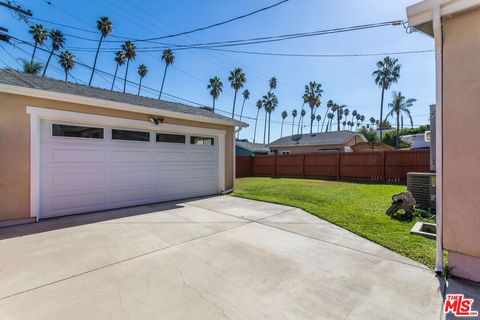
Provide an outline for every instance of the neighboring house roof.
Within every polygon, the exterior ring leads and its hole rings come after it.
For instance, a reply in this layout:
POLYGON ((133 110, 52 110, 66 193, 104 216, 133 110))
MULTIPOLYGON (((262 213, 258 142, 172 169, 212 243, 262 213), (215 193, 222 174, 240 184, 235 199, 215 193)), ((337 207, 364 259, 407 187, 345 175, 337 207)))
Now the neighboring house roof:
POLYGON ((169 117, 175 117, 188 120, 247 127, 248 124, 226 117, 204 109, 183 104, 145 97, 83 85, 58 80, 46 77, 41 77, 12 70, 0 70, 0 92, 5 92, 22 95, 70 102, 123 110, 135 112, 147 113, 169 117))
POLYGON ((236 141, 236 146, 240 147, 252 152, 270 152, 270 150, 267 145, 262 144, 252 143, 244 141, 236 141))
POLYGON ((268 145, 270 147, 304 146, 319 145, 335 145, 344 144, 354 136, 358 136, 362 140, 366 142, 367 140, 363 135, 356 132, 346 131, 335 131, 331 132, 296 135, 281 138, 273 142, 268 145))
POLYGON ((433 10, 435 7, 439 7, 441 17, 446 16, 473 9, 480 6, 480 0, 425 0, 407 7, 406 12, 407 10, 408 25, 415 28, 420 31, 433 36, 433 28, 432 24, 433 16, 433 10))
POLYGON ((395 150, 395 148, 387 144, 381 143, 375 142, 377 143, 365 142, 360 142, 350 147, 354 152, 373 151, 382 151, 395 150))

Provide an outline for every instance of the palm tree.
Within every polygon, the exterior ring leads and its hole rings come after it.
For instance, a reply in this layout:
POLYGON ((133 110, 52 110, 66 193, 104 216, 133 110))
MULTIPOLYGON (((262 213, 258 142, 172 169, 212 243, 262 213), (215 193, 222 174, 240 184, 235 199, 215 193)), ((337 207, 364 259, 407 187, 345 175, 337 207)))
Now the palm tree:
POLYGON ((348 115, 350 114, 350 110, 347 108, 345 108, 343 112, 345 117, 345 119, 349 120, 348 119, 348 115))
POLYGON ((267 95, 263 96, 264 106, 265 110, 268 114, 268 143, 270 143, 270 139, 271 119, 271 113, 274 111, 278 104, 278 100, 275 94, 271 92, 268 92, 267 95))
POLYGON ((371 117, 369 120, 371 125, 374 126, 376 123, 376 121, 374 117, 371 117))
POLYGON ((277 85, 277 81, 276 77, 272 77, 269 81, 270 92, 272 92, 276 89, 277 85))
POLYGON ((243 99, 241 111, 240 116, 240 122, 242 119, 244 107, 246 100, 248 100, 250 96, 250 93, 248 89, 245 89, 243 92, 243 99))
POLYGON ((228 79, 230 81, 231 85, 235 92, 234 95, 233 105, 232 112, 232 119, 234 118, 235 110, 236 99, 239 88, 240 89, 243 87, 246 81, 246 77, 245 74, 241 68, 235 68, 234 70, 230 72, 230 75, 228 79))
POLYGON ((400 116, 405 114, 410 118, 411 127, 413 127, 413 121, 409 109, 413 104, 417 100, 412 98, 408 99, 399 92, 398 93, 394 91, 392 97, 393 95, 393 101, 389 105, 390 109, 391 109, 386 118, 396 115, 396 147, 398 150, 399 146, 400 116))
POLYGON ((363 115, 361 115, 360 118, 361 124, 363 125, 365 120, 365 116, 363 115))
POLYGON ((146 65, 142 64, 138 66, 138 71, 137 71, 140 77, 140 81, 139 85, 138 94, 136 95, 140 95, 142 83, 143 78, 147 75, 148 71, 148 69, 146 65))
POLYGON ((302 109, 304 110, 301 110, 299 122, 301 121, 300 128, 300 134, 303 134, 303 121, 304 117, 306 114, 306 110, 302 109))
POLYGON ((329 120, 327 123, 327 128, 326 132, 330 131, 332 126, 333 118, 334 120, 335 114, 333 113, 329 113, 328 112, 327 117, 329 120))
POLYGON ((114 59, 116 63, 116 66, 114 75, 111 88, 111 91, 113 91, 116 78, 119 67, 123 65, 124 64, 126 60, 126 56, 125 51, 121 50, 116 52, 116 55, 114 59))
POLYGON ((218 77, 214 76, 216 77, 210 79, 209 82, 208 86, 207 84, 207 89, 210 89, 210 95, 212 96, 213 102, 213 112, 215 112, 215 103, 219 96, 223 90, 223 84, 221 80, 218 77))
POLYGON ((283 137, 283 127, 285 119, 289 116, 288 115, 287 111, 283 111, 281 114, 282 119, 281 132, 281 137, 283 137))
POLYGON ((294 131, 295 117, 296 117, 298 113, 296 109, 293 109, 291 113, 292 117, 292 137, 294 133, 294 131))
POLYGON ((163 78, 159 95, 159 99, 161 99, 162 94, 165 80, 168 67, 169 67, 169 65, 173 64, 175 58, 174 54, 172 50, 168 48, 169 49, 165 49, 162 54, 162 60, 164 60, 166 65, 165 66, 163 78))
POLYGON ((345 130, 347 123, 348 122, 344 120, 342 123, 342 130, 345 130))
MULTIPOLYGON (((334 106, 334 102, 332 100, 328 100, 327 103, 327 109, 324 116, 322 124, 322 130, 323 130, 325 123, 325 122, 328 118, 328 114, 330 109, 334 106)), ((325 132, 328 130, 328 120, 327 122, 327 126, 325 132)))
POLYGON ((125 53, 125 56, 127 60, 125 75, 123 92, 125 93, 126 89, 127 79, 128 74, 129 62, 134 59, 135 59, 136 55, 136 47, 134 43, 132 41, 128 40, 122 45, 122 49, 125 53))
POLYGON ((256 119, 255 121, 254 136, 253 142, 255 143, 256 137, 257 126, 259 114, 260 111, 263 107, 263 101, 260 99, 258 99, 256 104, 257 110, 256 119))
POLYGON ((337 131, 340 131, 340 122, 343 117, 343 108, 346 106, 344 105, 341 106, 337 105, 336 108, 337 125, 337 131))
POLYGON ((72 53, 67 50, 65 50, 60 53, 59 60, 59 62, 61 66, 65 72, 65 82, 67 82, 68 78, 68 73, 74 68, 75 64, 75 57, 72 53))
POLYGON ((47 30, 41 24, 37 24, 35 25, 30 27, 29 33, 31 34, 33 38, 35 43, 34 48, 31 59, 30 64, 33 65, 33 63, 35 55, 38 45, 44 45, 47 40, 48 40, 49 34, 47 30))
MULTIPOLYGON (((398 59, 387 56, 383 60, 376 62, 377 70, 373 72, 372 76, 375 77, 375 83, 382 89, 381 94, 380 119, 380 121, 383 121, 383 109, 384 95, 385 91, 389 89, 392 84, 397 82, 400 77, 400 73, 401 65, 398 64, 398 59)), ((380 140, 382 140, 383 133, 383 129, 384 128, 380 127, 380 140)))
POLYGON ((321 116, 319 115, 316 116, 317 124, 317 133, 320 132, 320 124, 321 116))
POLYGON ((357 114, 357 110, 353 110, 352 115, 352 123, 354 121, 358 113, 357 114))
POLYGON ((56 29, 52 29, 49 33, 49 37, 50 37, 52 43, 52 47, 48 58, 43 72, 42 77, 44 77, 49 64, 52 57, 55 51, 57 51, 64 46, 65 40, 64 36, 63 36, 62 32, 56 29))
POLYGON ((39 74, 43 67, 43 64, 39 62, 31 62, 25 59, 19 59, 22 61, 23 67, 23 72, 26 73, 30 74, 37 75, 39 74))
POLYGON ((91 85, 96 66, 98 56, 101 45, 103 40, 113 31, 112 24, 109 18, 105 16, 104 16, 97 20, 97 29, 100 31, 101 35, 98 45, 95 57, 91 75, 89 82, 89 86, 91 85))
POLYGON ((310 133, 313 133, 313 122, 315 118, 315 109, 319 107, 320 105, 321 100, 320 99, 323 92, 321 88, 321 84, 314 82, 309 82, 309 84, 305 86, 304 96, 304 100, 309 106, 311 110, 310 119, 311 120, 310 125, 310 133))

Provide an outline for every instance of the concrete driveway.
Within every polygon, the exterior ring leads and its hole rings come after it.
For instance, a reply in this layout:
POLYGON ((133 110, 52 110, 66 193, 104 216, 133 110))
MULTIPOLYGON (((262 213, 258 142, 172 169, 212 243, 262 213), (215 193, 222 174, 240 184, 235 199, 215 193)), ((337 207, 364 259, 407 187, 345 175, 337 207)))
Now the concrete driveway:
POLYGON ((267 319, 439 319, 442 301, 439 284, 433 273, 425 267, 298 209, 226 196, 136 207, 48 220, 36 224, 0 229, 0 319, 267 319))

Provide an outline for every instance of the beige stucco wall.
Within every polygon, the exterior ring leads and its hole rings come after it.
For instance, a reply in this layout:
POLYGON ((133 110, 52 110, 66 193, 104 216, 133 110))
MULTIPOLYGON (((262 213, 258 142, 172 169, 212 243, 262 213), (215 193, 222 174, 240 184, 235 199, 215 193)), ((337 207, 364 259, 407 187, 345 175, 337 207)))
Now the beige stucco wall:
MULTIPOLYGON (((471 11, 444 18, 443 86, 444 120, 443 126, 444 170, 443 196, 444 200, 444 245, 446 249, 462 254, 480 258, 480 126, 478 122, 480 116, 480 8, 471 11)), ((477 271, 480 275, 480 264, 477 271)))
MULTIPOLYGON (((30 131, 29 116, 26 112, 26 106, 30 106, 57 109, 139 120, 148 120, 150 115, 90 106, 22 96, 3 93, 0 93, 0 220, 23 218, 30 215, 29 187, 30 175, 30 131)), ((226 143, 225 147, 226 157, 225 169, 226 189, 233 188, 233 147, 234 127, 197 122, 174 118, 164 117, 164 123, 199 127, 226 130, 226 143)))

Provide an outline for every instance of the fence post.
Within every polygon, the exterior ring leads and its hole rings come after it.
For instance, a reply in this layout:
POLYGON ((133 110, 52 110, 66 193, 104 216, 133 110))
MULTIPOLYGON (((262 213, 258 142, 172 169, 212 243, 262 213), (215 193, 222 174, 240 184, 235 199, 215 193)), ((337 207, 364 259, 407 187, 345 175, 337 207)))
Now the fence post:
POLYGON ((277 175, 277 155, 274 155, 273 161, 274 159, 274 166, 273 164, 274 170, 274 177, 278 176, 277 175))
POLYGON ((305 178, 305 154, 303 154, 302 157, 302 177, 305 178))
POLYGON ((382 176, 383 174, 382 179, 385 183, 386 181, 386 151, 381 152, 383 153, 382 158, 382 176))
POLYGON ((341 155, 341 154, 339 151, 337 154, 337 180, 340 180, 341 177, 340 176, 341 172, 340 171, 341 155))

